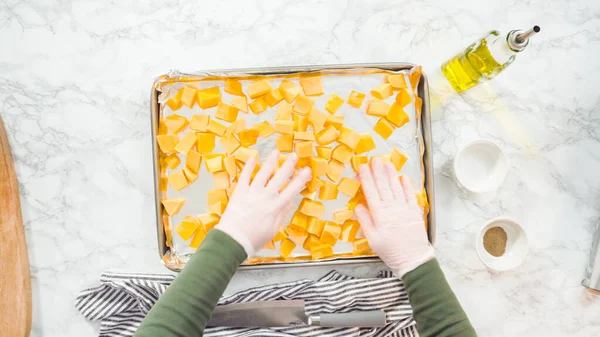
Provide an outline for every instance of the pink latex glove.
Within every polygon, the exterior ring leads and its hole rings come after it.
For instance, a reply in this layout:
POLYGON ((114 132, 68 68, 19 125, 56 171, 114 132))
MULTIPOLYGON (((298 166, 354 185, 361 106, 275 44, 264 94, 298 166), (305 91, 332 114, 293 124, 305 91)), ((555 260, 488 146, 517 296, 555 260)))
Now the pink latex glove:
POLYGON ((234 192, 228 205, 219 223, 215 228, 224 232, 238 242, 246 251, 248 258, 253 257, 255 252, 259 250, 274 237, 285 216, 289 212, 292 201, 305 187, 306 183, 312 178, 310 168, 303 168, 296 177, 290 181, 295 169, 298 158, 295 154, 291 154, 284 164, 273 174, 278 165, 279 151, 274 151, 269 156, 251 182, 250 180, 256 164, 254 157, 249 159, 241 172, 234 192), (290 182, 287 186, 280 192, 281 187, 290 182))
POLYGON ((366 164, 360 167, 359 177, 369 209, 362 205, 358 205, 355 209, 355 213, 360 222, 364 234, 368 241, 370 246, 394 273, 399 278, 428 261, 434 258, 434 251, 428 240, 421 211, 417 203, 409 178, 403 176, 400 184, 394 165, 390 163, 384 163, 378 158, 374 158, 371 167, 366 164))

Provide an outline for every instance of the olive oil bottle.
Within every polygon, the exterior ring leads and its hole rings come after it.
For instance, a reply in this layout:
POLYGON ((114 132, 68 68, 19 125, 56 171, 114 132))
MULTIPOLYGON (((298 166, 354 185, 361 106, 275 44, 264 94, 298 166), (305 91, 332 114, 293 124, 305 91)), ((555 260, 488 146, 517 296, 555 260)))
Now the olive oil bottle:
POLYGON ((528 44, 529 38, 540 31, 540 26, 535 26, 527 31, 519 30, 513 30, 506 35, 502 35, 497 31, 491 31, 485 36, 468 47, 463 51, 442 65, 441 70, 452 86, 458 92, 462 92, 482 82, 492 79, 514 61, 516 54, 524 50, 528 44))

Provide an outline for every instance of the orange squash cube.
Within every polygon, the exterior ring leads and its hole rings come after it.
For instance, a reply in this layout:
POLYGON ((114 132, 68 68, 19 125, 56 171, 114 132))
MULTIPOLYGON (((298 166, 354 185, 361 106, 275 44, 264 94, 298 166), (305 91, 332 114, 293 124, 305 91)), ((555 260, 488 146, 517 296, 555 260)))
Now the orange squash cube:
POLYGON ((314 174, 313 174, 313 178, 308 182, 306 184, 306 188, 310 193, 315 192, 323 185, 323 183, 319 178, 315 177, 314 178, 314 174))
POLYGON ((368 157, 364 156, 353 156, 351 160, 351 164, 354 170, 354 171, 358 173, 361 165, 369 163, 368 162, 368 157))
POLYGON ((272 240, 274 242, 281 241, 287 238, 288 237, 288 233, 287 232, 284 228, 281 227, 280 226, 278 231, 272 240))
POLYGON ((320 245, 321 243, 318 236, 313 234, 309 234, 302 244, 302 246, 305 250, 310 251, 312 247, 320 245))
POLYGON ((333 148, 323 146, 319 146, 315 148, 318 156, 327 160, 331 159, 332 149, 333 148))
POLYGON ((334 211, 333 213, 333 217, 335 221, 339 222, 343 222, 347 220, 352 219, 354 212, 351 210, 345 209, 347 210, 342 210, 334 211))
POLYGON ((340 179, 344 171, 344 164, 334 159, 331 159, 329 163, 326 175, 331 181, 336 182, 340 179))
POLYGON ((336 243, 341 234, 342 226, 336 223, 330 221, 326 221, 325 224, 323 231, 320 237, 320 241, 325 244, 328 244, 332 246, 336 243))
POLYGON ((297 169, 303 168, 306 167, 310 167, 310 157, 302 157, 304 158, 299 158, 295 167, 297 169))
POLYGON ((252 100, 265 95, 273 88, 267 80, 261 80, 253 83, 249 85, 247 89, 249 95, 252 100))
POLYGON ((313 108, 315 101, 307 97, 302 95, 298 95, 294 104, 292 110, 296 113, 303 116, 308 116, 311 111, 313 108))
POLYGON ((197 90, 194 88, 187 86, 182 89, 182 91, 181 102, 186 106, 189 108, 193 107, 196 101, 196 96, 197 90))
POLYGON ((304 76, 300 77, 299 81, 306 96, 318 96, 324 94, 323 88, 322 79, 320 75, 313 75, 309 76, 304 76))
POLYGON ((237 171, 236 160, 234 156, 228 156, 224 158, 223 159, 223 163, 225 170, 228 174, 232 178, 236 177, 237 173, 237 171))
POLYGON ((238 96, 245 96, 245 95, 242 89, 242 85, 238 80, 230 79, 226 79, 224 88, 225 92, 238 96))
POLYGON ((164 135, 168 134, 169 131, 166 125, 164 120, 160 119, 162 120, 159 120, 159 123, 157 135, 164 135))
POLYGON ((207 194, 207 205, 210 206, 218 202, 228 203, 228 198, 227 191, 225 190, 209 190, 207 194))
POLYGON ((394 127, 390 122, 383 118, 380 118, 374 127, 374 131, 378 133, 382 138, 386 139, 390 137, 394 130, 394 127))
POLYGON ((347 205, 348 209, 354 210, 355 208, 358 204, 362 204, 364 205, 366 204, 366 200, 363 194, 359 192, 352 198, 348 201, 347 205))
POLYGON ((198 152, 202 153, 206 153, 211 152, 214 150, 215 146, 215 135, 211 133, 196 133, 197 140, 196 144, 196 148, 198 152))
POLYGON ((177 135, 173 134, 168 134, 164 135, 159 135, 156 137, 159 147, 162 152, 167 154, 175 151, 175 148, 179 142, 179 138, 177 135))
POLYGON ((309 123, 308 122, 308 118, 304 116, 293 114, 292 117, 294 125, 294 131, 297 132, 302 132, 307 131, 309 123))
POLYGON ((307 232, 317 236, 321 236, 323 230, 325 225, 325 221, 321 219, 313 217, 309 217, 308 219, 307 226, 307 232))
POLYGON ((354 150, 356 154, 361 154, 373 150, 377 147, 376 146, 372 137, 370 133, 361 133, 363 134, 359 134, 359 142, 357 146, 354 150))
POLYGON ((294 132, 294 138, 295 140, 312 141, 314 140, 314 136, 313 132, 309 131, 300 131, 298 132, 294 132))
POLYGON ((265 138, 271 136, 275 131, 275 130, 271 124, 267 121, 264 121, 257 124, 253 127, 257 130, 260 137, 265 138))
POLYGON ((336 111, 343 105, 344 101, 342 98, 337 95, 333 93, 329 96, 327 103, 326 101, 325 109, 331 114, 335 114, 336 111))
POLYGON ((207 129, 207 131, 214 134, 219 136, 223 136, 224 135, 226 130, 226 126, 216 121, 211 119, 209 122, 207 129))
POLYGON ((336 130, 341 130, 343 126, 344 120, 344 116, 342 115, 330 115, 325 123, 325 127, 333 126, 336 130))
POLYGON ((195 232, 189 245, 189 247, 197 250, 203 241, 206 235, 205 231, 202 227, 198 227, 195 232))
POLYGON ((291 119, 292 113, 292 105, 287 102, 281 102, 278 107, 277 110, 275 118, 276 121, 282 120, 287 121, 291 119))
POLYGON ((217 106, 221 99, 221 95, 220 90, 218 86, 215 86, 208 88, 197 91, 197 97, 196 97, 198 104, 202 109, 206 109, 211 108, 217 106))
POLYGON ((251 128, 252 129, 247 129, 242 131, 238 134, 240 145, 243 147, 249 147, 256 144, 259 136, 259 132, 257 129, 251 128))
POLYGON ((303 158, 310 157, 314 154, 313 153, 312 147, 313 145, 312 141, 300 141, 302 142, 298 142, 294 143, 294 149, 299 158, 303 158))
POLYGON ((183 94, 183 90, 178 90, 176 94, 170 97, 166 102, 166 103, 170 108, 173 111, 180 109, 183 104, 181 100, 182 94, 183 94))
POLYGON ((215 157, 208 159, 204 160, 207 171, 211 173, 222 171, 224 170, 223 159, 223 157, 219 156, 215 156, 215 157))
POLYGON ((176 151, 183 154, 183 153, 187 153, 189 151, 195 146, 197 138, 195 132, 187 132, 180 140, 178 143, 175 147, 175 151, 176 151))
POLYGON ((397 103, 402 107, 403 107, 409 104, 412 100, 410 96, 410 95, 406 89, 402 89, 396 96, 396 103, 397 103))
POLYGON ((186 167, 182 169, 184 170, 183 171, 188 183, 188 185, 192 183, 198 179, 198 173, 191 170, 190 168, 186 167))
POLYGON ((292 240, 286 238, 286 239, 283 240, 280 247, 280 253, 283 258, 287 258, 292 252, 295 249, 296 245, 292 240))
POLYGON ((311 252, 311 260, 318 260, 331 257, 333 256, 333 249, 331 245, 326 244, 322 244, 317 246, 313 246, 311 252))
POLYGON ((270 241, 262 247, 262 249, 273 250, 277 249, 276 248, 275 245, 273 241, 270 241))
POLYGON ((392 105, 390 110, 388 114, 385 118, 394 125, 398 128, 402 127, 402 126, 408 122, 409 122, 409 117, 400 105, 399 103, 395 102, 392 105))
POLYGON ((353 243, 353 247, 356 252, 366 252, 370 250, 370 247, 366 238, 358 238, 360 239, 355 239, 355 241, 353 243))
POLYGON ((310 164, 313 175, 313 177, 316 177, 321 176, 326 174, 328 165, 328 161, 326 159, 318 157, 311 157, 310 160, 310 164))
POLYGON ((200 223, 198 219, 192 216, 186 216, 181 222, 175 229, 175 231, 182 239, 187 241, 192 235, 200 225, 200 223))
POLYGON ((259 158, 259 154, 257 150, 243 147, 240 147, 234 154, 235 158, 240 161, 244 163, 246 163, 250 158, 254 157, 256 162, 258 162, 259 158))
POLYGON ((293 141, 294 139, 292 134, 285 134, 276 138, 276 146, 279 151, 283 153, 287 153, 293 151, 294 142, 293 141))
POLYGON ((408 157, 396 148, 393 148, 390 154, 390 160, 394 165, 397 171, 400 171, 408 159, 408 157))
POLYGON ((359 225, 358 221, 354 220, 346 220, 343 224, 341 233, 339 239, 346 242, 351 242, 355 241, 360 225, 359 225))
POLYGON ((371 90, 371 94, 375 97, 379 99, 383 100, 389 97, 393 94, 393 90, 391 85, 389 83, 385 83, 376 87, 375 89, 371 90))
POLYGON ((227 203, 219 202, 217 202, 209 207, 209 213, 221 215, 223 214, 227 206, 227 203))
POLYGON ((331 156, 331 158, 340 162, 341 163, 345 164, 349 163, 352 157, 353 153, 351 149, 347 146, 342 144, 340 144, 333 149, 331 156))
POLYGON ((168 180, 171 185, 174 189, 178 191, 188 186, 188 182, 183 170, 179 170, 168 175, 168 180))
POLYGON ((399 74, 389 75, 387 75, 385 79, 387 83, 391 85, 393 89, 397 90, 399 89, 403 89, 407 88, 407 86, 403 72, 399 74))
POLYGON ((210 115, 206 114, 195 114, 197 115, 193 115, 191 119, 189 124, 189 128, 195 131, 204 132, 206 132, 210 119, 210 115))
POLYGON ((183 130, 189 123, 187 119, 187 118, 177 114, 174 114, 169 116, 164 119, 164 122, 166 126, 171 132, 176 134, 177 133, 183 130))
POLYGON ((356 132, 353 130, 346 128, 342 128, 337 140, 340 143, 345 145, 353 151, 355 151, 360 141, 360 135, 356 132))
POLYGON ((204 229, 206 233, 207 232, 213 228, 219 223, 220 219, 220 218, 217 214, 209 213, 199 214, 198 218, 204 229))
POLYGON ((297 95, 301 93, 302 89, 300 86, 288 80, 283 80, 280 85, 280 89, 287 103, 291 103, 297 96, 297 95))
POLYGON ((234 152, 240 147, 240 143, 234 136, 230 135, 224 135, 226 136, 219 138, 219 142, 228 154, 230 154, 234 152))
POLYGON ((190 168, 193 172, 199 172, 200 167, 202 160, 202 155, 198 152, 193 150, 189 150, 186 156, 186 167, 190 168))
POLYGON ((293 121, 285 120, 276 120, 275 123, 275 131, 282 134, 287 134, 292 135, 293 133, 294 127, 294 123, 293 121))
POLYGON ((366 95, 362 93, 352 90, 349 96, 348 100, 348 104, 356 108, 360 108, 363 102, 366 95))
POLYGON ((316 138, 317 142, 321 145, 326 145, 330 144, 336 140, 338 136, 338 132, 333 126, 329 126, 324 129, 318 132, 316 136, 316 138))
POLYGON ((417 202, 418 205, 425 208, 427 211, 428 207, 428 204, 427 193, 425 189, 422 189, 422 190, 415 193, 417 202))
POLYGON ((231 134, 232 133, 238 134, 242 131, 246 129, 246 119, 242 117, 240 117, 231 125, 230 126, 230 127, 233 126, 231 134))
POLYGON ((181 209, 185 203, 186 200, 182 198, 178 198, 174 199, 165 199, 161 201, 162 204, 166 213, 170 216, 172 216, 178 213, 181 209))
POLYGON ((289 234, 289 236, 292 240, 293 239, 299 240, 296 238, 300 238, 308 235, 308 234, 305 229, 299 227, 293 224, 290 224, 286 229, 289 234))
POLYGON ((317 131, 321 130, 324 126, 327 120, 328 116, 324 113, 313 107, 308 117, 308 121, 312 126, 315 131, 317 131))
POLYGON ((276 105, 284 99, 283 95, 279 88, 275 88, 271 90, 264 96, 264 98, 270 108, 276 105))
POLYGON ((247 97, 245 96, 241 97, 237 97, 232 99, 231 101, 231 105, 243 112, 246 113, 248 112, 248 108, 247 97))
POLYGON ((214 188, 217 189, 226 189, 230 187, 230 181, 229 174, 225 171, 219 171, 214 173, 213 172, 214 188))
POLYGON ((359 181, 355 179, 343 177, 338 186, 338 191, 343 193, 351 198, 355 196, 359 189, 360 189, 361 185, 360 181, 359 181))
POLYGON ((321 216, 325 211, 325 207, 322 203, 310 199, 304 198, 301 202, 299 206, 299 212, 308 216, 317 217, 317 218, 321 216))
POLYGON ((220 102, 217 107, 215 114, 215 118, 226 121, 231 123, 235 121, 237 118, 238 113, 238 109, 232 106, 222 102, 220 102))
POLYGON ((337 184, 327 181, 322 181, 322 185, 319 191, 319 199, 324 200, 334 200, 336 199, 338 195, 338 191, 337 184))
POLYGON ((250 110, 256 115, 257 115, 263 112, 267 109, 268 105, 263 97, 261 97, 256 99, 249 104, 250 110))
POLYGON ((308 221, 308 216, 304 214, 300 211, 296 211, 293 216, 290 222, 290 225, 294 225, 298 228, 304 231, 307 227, 308 221))
POLYGON ((389 112, 390 108, 391 108, 389 104, 383 101, 379 100, 371 100, 368 105, 366 113, 368 115, 380 117, 386 117, 389 112))

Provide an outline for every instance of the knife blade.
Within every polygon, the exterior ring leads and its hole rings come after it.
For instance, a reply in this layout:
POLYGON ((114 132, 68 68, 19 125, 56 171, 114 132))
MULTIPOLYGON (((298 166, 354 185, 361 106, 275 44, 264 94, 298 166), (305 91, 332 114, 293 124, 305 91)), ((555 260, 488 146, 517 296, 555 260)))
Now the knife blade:
POLYGON ((281 300, 279 301, 260 301, 218 306, 214 311, 207 325, 210 327, 222 326, 237 327, 277 327, 300 326, 345 327, 383 327, 386 323, 386 316, 385 312, 380 310, 343 313, 324 314, 307 316, 305 312, 305 300, 281 300))

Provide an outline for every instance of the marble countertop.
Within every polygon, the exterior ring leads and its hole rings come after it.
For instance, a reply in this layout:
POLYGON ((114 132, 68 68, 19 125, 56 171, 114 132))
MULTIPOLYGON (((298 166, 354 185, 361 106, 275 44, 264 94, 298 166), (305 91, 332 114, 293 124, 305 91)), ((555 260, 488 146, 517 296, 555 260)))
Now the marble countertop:
MULTIPOLYGON (((84 320, 72 306, 77 292, 98 282, 101 271, 166 272, 158 257, 154 221, 149 106, 150 86, 154 77, 171 69, 192 70, 199 69, 372 62, 411 62, 423 65, 432 89, 434 156, 437 214, 437 255, 448 278, 480 336, 600 336, 600 297, 586 292, 580 284, 600 206, 600 3, 588 1, 368 1, 164 1, 122 2, 6 0, 0 6, 0 113, 7 126, 17 169, 31 265, 33 293, 33 336, 95 336, 98 327, 84 320), (524 28, 538 23, 543 30, 508 70, 496 79, 463 95, 449 93, 439 71, 440 64, 489 30, 524 28), (453 178, 451 163, 460 146, 479 138, 494 140, 504 148, 510 161, 510 173, 499 192, 476 198, 461 190, 453 178), (521 267, 509 272, 492 274, 479 262, 474 249, 474 234, 487 220, 505 215, 520 221, 528 231, 531 247, 529 256, 521 267)), ((227 292, 256 285, 324 275, 326 268, 239 271, 227 292)), ((383 265, 364 265, 337 269, 353 275, 374 275, 383 265)))

